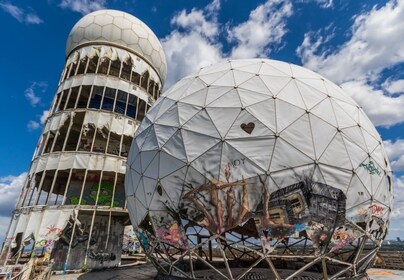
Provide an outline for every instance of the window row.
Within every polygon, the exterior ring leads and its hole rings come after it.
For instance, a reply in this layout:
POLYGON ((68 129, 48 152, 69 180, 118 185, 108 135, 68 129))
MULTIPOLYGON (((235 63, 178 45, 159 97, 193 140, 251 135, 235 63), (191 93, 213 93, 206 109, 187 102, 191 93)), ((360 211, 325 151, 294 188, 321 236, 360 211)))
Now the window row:
POLYGON ((63 90, 57 94, 52 108, 52 113, 68 109, 78 109, 83 108, 98 109, 115 112, 141 121, 150 107, 145 101, 132 94, 127 93, 127 92, 104 86, 98 86, 82 85, 63 90))
POLYGON ((101 58, 97 55, 90 58, 86 56, 76 62, 73 62, 66 66, 63 76, 62 81, 70 77, 75 75, 84 74, 88 73, 109 75, 121 78, 137 85, 143 88, 147 92, 156 100, 160 96, 161 90, 158 83, 152 80, 148 71, 146 71, 142 74, 137 73, 133 69, 133 65, 131 61, 127 61, 121 62, 118 57, 116 60, 112 60, 106 57, 101 58))
POLYGON ((69 170, 47 170, 37 173, 30 178, 24 189, 22 201, 20 201, 20 207, 42 205, 52 206, 55 205, 90 205, 125 208, 124 178, 124 174, 112 172, 86 170, 84 169, 71 169, 69 170))
POLYGON ((111 121, 106 120, 102 120, 105 125, 98 127, 96 123, 84 122, 86 113, 89 114, 93 112, 77 112, 74 114, 69 115, 59 127, 57 130, 51 130, 44 133, 41 137, 36 154, 36 156, 53 152, 68 151, 80 151, 104 153, 125 157, 127 157, 133 137, 135 128, 133 123, 127 124, 124 122, 133 122, 130 120, 122 118, 117 120, 122 127, 120 132, 111 130, 107 127, 111 127, 111 121), (124 125, 131 126, 132 129, 129 132, 133 131, 133 133, 126 133, 127 135, 123 134, 124 125))

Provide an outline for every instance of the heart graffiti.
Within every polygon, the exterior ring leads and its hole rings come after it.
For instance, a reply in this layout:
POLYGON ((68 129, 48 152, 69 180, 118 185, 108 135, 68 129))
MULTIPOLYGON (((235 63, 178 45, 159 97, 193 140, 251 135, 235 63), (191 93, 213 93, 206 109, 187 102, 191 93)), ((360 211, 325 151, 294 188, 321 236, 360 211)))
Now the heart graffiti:
POLYGON ((243 129, 246 133, 251 134, 253 131, 255 127, 255 124, 251 122, 247 124, 244 123, 240 125, 241 129, 243 129))

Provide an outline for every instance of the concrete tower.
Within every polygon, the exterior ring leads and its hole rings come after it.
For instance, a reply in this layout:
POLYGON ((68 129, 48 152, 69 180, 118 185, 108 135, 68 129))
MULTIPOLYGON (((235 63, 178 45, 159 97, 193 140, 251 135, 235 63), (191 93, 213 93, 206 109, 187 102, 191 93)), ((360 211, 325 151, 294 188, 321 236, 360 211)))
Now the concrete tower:
POLYGON ((125 202, 124 181, 127 157, 134 133, 151 104, 159 97, 166 75, 166 62, 162 47, 156 36, 143 22, 129 14, 113 10, 102 10, 87 15, 77 22, 71 31, 67 41, 66 61, 52 106, 49 111, 49 115, 35 151, 27 179, 22 191, 10 225, 2 255, 2 260, 10 264, 20 262, 32 256, 37 256, 55 260, 54 269, 78 269, 84 265, 90 268, 105 266, 114 266, 120 262, 124 226, 130 224, 125 202))

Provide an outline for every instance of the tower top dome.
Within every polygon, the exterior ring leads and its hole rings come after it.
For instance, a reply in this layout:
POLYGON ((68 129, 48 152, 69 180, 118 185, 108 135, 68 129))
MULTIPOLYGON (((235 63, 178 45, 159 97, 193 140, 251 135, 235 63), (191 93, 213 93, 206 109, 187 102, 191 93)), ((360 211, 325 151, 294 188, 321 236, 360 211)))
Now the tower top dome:
POLYGON ((99 10, 86 15, 77 22, 72 29, 68 37, 66 48, 66 56, 76 49, 80 46, 90 44, 102 44, 115 45, 133 52, 141 57, 151 64, 159 74, 163 82, 165 79, 167 69, 165 55, 161 44, 156 36, 148 26, 140 20, 130 14, 116 10, 99 10))

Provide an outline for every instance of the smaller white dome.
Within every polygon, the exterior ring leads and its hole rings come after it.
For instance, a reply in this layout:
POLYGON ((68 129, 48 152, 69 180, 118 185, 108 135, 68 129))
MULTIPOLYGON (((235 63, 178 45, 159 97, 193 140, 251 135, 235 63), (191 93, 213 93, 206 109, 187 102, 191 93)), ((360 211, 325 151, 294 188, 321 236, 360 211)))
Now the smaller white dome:
POLYGON ((103 43, 112 43, 116 45, 128 48, 138 55, 147 60, 157 71, 161 78, 163 83, 166 77, 167 68, 165 55, 161 44, 156 36, 153 32, 147 25, 137 18, 125 12, 114 10, 100 10, 91 13, 85 16, 78 21, 72 29, 68 37, 66 49, 66 57, 80 45, 91 42, 103 43))

